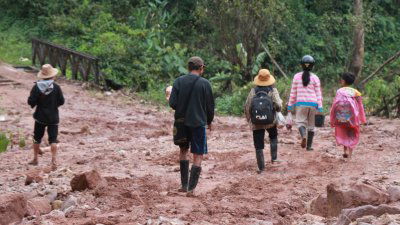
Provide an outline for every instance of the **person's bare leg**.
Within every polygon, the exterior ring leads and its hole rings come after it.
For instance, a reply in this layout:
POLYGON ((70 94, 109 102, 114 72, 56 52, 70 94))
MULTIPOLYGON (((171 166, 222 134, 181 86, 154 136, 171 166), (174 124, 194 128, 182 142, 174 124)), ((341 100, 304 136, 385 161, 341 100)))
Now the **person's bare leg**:
POLYGON ((348 158, 349 154, 348 153, 348 149, 345 145, 344 147, 344 151, 343 158, 348 158))
POLYGON ((203 155, 197 154, 193 154, 194 160, 193 165, 200 167, 201 167, 201 164, 203 160, 203 155))
POLYGON ((185 147, 181 147, 180 150, 180 160, 188 160, 188 148, 185 147))
POLYGON ((349 154, 348 153, 350 159, 352 157, 353 149, 352 148, 348 148, 349 154))
POLYGON ((51 146, 51 150, 52 158, 51 163, 52 169, 56 169, 57 167, 57 159, 56 161, 57 155, 57 145, 56 143, 52 143, 51 146))
POLYGON ((33 160, 28 163, 28 164, 33 165, 38 165, 38 155, 40 151, 40 144, 38 144, 34 143, 33 146, 33 150, 34 156, 33 160))
POLYGON ((39 145, 39 149, 38 153, 41 157, 44 153, 40 147, 39 145))

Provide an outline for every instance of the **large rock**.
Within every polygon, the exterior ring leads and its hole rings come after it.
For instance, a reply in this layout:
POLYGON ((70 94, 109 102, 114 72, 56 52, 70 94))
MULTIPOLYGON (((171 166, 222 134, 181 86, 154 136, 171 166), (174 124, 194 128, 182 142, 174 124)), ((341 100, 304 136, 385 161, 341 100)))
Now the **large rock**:
POLYGON ((351 225, 396 225, 400 224, 400 214, 391 215, 389 214, 384 214, 383 216, 377 217, 371 215, 356 219, 357 220, 351 223, 349 224, 351 225))
POLYGON ((102 187, 107 185, 107 181, 102 177, 100 175, 96 170, 91 170, 93 171, 83 173, 75 176, 71 181, 71 185, 72 191, 82 191, 86 189, 94 189, 98 187, 102 187))
POLYGON ((339 215, 342 209, 355 207, 365 205, 377 205, 387 203, 389 200, 389 195, 386 193, 370 185, 362 183, 356 183, 350 186, 340 186, 333 184, 329 184, 327 187, 327 215, 335 217, 339 215))
POLYGON ((26 214, 27 212, 27 201, 24 195, 19 193, 14 193, 12 194, 6 194, 0 195, 0 224, 3 225, 7 225, 13 223, 20 222, 26 214))
POLYGON ((325 217, 327 217, 328 213, 327 196, 326 194, 322 194, 318 196, 310 201, 308 208, 308 212, 311 214, 320 216, 325 217))
POLYGON ((398 186, 389 186, 387 189, 388 195, 389 193, 389 198, 391 202, 395 202, 400 200, 400 187, 398 186))
POLYGON ((37 198, 29 199, 27 202, 27 209, 28 207, 27 214, 29 216, 34 216, 32 215, 38 216, 50 213, 52 210, 51 204, 49 200, 45 197, 35 197, 37 198))
POLYGON ((395 207, 383 204, 378 206, 366 205, 354 208, 348 209, 344 209, 340 215, 335 225, 348 225, 353 221, 354 221, 359 218, 370 215, 377 217, 378 217, 384 214, 400 214, 400 209, 399 207, 395 207))

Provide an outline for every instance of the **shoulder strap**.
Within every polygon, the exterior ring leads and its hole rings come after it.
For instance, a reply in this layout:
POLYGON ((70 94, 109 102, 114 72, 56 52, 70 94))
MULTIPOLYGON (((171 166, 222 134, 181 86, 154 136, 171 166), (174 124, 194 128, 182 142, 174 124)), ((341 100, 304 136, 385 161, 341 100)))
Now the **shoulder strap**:
POLYGON ((264 90, 257 86, 256 88, 255 86, 255 95, 259 94, 257 93, 262 93, 268 95, 273 89, 271 87, 267 87, 267 90, 264 90))
POLYGON ((187 110, 188 104, 191 98, 192 93, 195 85, 200 78, 199 74, 195 79, 192 85, 187 99, 185 103, 184 108, 182 111, 183 112, 183 116, 185 117, 187 110))

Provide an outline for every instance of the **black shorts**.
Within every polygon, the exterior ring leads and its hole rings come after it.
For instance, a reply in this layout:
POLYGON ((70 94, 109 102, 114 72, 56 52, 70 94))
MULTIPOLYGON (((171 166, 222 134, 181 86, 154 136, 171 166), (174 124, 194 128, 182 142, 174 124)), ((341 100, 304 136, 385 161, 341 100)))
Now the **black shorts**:
POLYGON ((203 126, 195 128, 187 127, 186 131, 188 132, 187 135, 187 139, 190 141, 179 145, 181 149, 182 148, 188 149, 190 144, 191 153, 200 155, 207 154, 208 152, 207 141, 206 130, 207 129, 203 126))
POLYGON ((36 121, 34 125, 34 143, 36 144, 40 144, 44 135, 46 127, 47 127, 48 138, 49 144, 58 143, 57 139, 58 135, 58 125, 48 125, 40 123, 36 121))

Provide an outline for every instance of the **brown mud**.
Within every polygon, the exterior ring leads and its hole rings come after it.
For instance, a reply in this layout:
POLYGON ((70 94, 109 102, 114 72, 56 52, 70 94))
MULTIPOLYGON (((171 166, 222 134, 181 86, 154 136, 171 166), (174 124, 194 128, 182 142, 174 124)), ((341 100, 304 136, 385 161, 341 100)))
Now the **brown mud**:
POLYGON ((50 171, 50 149, 43 143, 44 155, 39 158, 39 167, 26 165, 33 155, 31 149, 33 126, 32 111, 26 102, 35 78, 34 74, 22 72, 3 64, 0 68, 0 76, 16 81, 21 85, 0 86, 0 107, 6 115, 7 121, 0 122, 1 129, 26 138, 27 147, 20 148, 17 143, 7 152, 0 154, 0 193, 22 192, 32 196, 40 195, 48 189, 57 190, 59 200, 64 200, 71 194, 78 199, 78 207, 64 216, 51 214, 24 219, 23 224, 142 224, 160 217, 173 218, 192 224, 256 224, 267 220, 275 224, 294 224, 307 210, 307 202, 326 191, 326 185, 332 182, 347 183, 356 181, 367 182, 380 186, 400 182, 400 141, 400 121, 375 118, 368 118, 371 124, 363 127, 361 141, 351 160, 342 160, 342 149, 336 146, 332 129, 328 127, 317 129, 314 151, 308 152, 300 148, 297 131, 279 130, 279 158, 285 162, 271 166, 268 147, 265 151, 266 171, 260 175, 256 173, 256 162, 251 133, 243 117, 216 117, 213 130, 208 136, 209 152, 203 163, 203 169, 195 197, 189 198, 177 191, 180 181, 178 158, 178 148, 171 142, 171 126, 174 112, 165 108, 152 106, 137 98, 126 96, 120 93, 107 94, 85 89, 81 83, 58 79, 66 99, 66 104, 60 108, 59 151, 58 158, 59 168, 55 171, 50 171), (99 189, 73 193, 69 184, 74 174, 96 169, 108 181, 108 185, 99 189), (41 172, 42 182, 25 185, 25 174, 36 171, 41 172))

